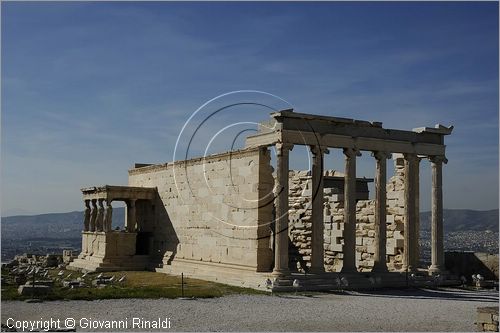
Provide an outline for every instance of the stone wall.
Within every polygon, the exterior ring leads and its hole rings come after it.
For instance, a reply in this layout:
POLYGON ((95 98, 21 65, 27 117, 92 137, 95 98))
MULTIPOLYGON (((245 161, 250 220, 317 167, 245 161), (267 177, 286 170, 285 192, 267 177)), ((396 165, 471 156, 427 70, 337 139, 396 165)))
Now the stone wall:
MULTIPOLYGON (((194 263, 221 264, 259 271, 270 271, 273 266, 273 254, 270 233, 272 226, 274 197, 272 192, 274 181, 268 150, 252 148, 178 162, 140 167, 129 171, 129 186, 157 187, 159 196, 155 201, 153 210, 154 222, 148 229, 154 235, 152 252, 163 265, 170 265, 175 259, 194 263)), ((290 188, 289 192, 290 208, 290 269, 302 271, 309 264, 311 251, 311 177, 307 171, 290 171, 290 188)), ((395 174, 387 182, 387 262, 390 270, 398 270, 402 266, 404 197, 403 179, 404 173, 402 158, 395 159, 395 174)), ((324 226, 325 270, 330 271, 341 271, 343 255, 343 194, 334 188, 324 188, 324 226)), ((374 244, 374 200, 358 200, 357 204, 356 259, 359 271, 370 271, 373 264, 374 244)), ((324 175, 343 177, 341 173, 329 169, 324 175)))
POLYGON ((256 271, 267 271, 272 269, 272 250, 269 243, 269 224, 272 219, 272 193, 273 181, 269 153, 262 149, 253 148, 171 163, 141 167, 129 171, 129 186, 157 187, 159 196, 154 202, 155 223, 151 230, 154 236, 153 245, 153 252, 162 259, 164 265, 170 265, 174 260, 188 261, 192 263, 210 263, 230 265, 256 271))
MULTIPOLYGON (((307 171, 290 171, 290 228, 291 248, 290 252, 291 262, 291 269, 297 269, 301 271, 310 266, 311 244, 311 199, 313 190, 311 186, 311 177, 307 171)), ((402 265, 403 241, 403 221, 404 207, 403 168, 399 160, 395 161, 395 175, 387 182, 387 261, 389 270, 400 270, 402 265)), ((324 188, 324 232, 325 270, 336 272, 341 271, 343 255, 342 251, 343 243, 344 217, 343 194, 333 188, 324 188)), ((370 271, 374 263, 373 259, 374 251, 374 225, 375 219, 374 214, 375 204, 374 200, 358 200, 356 208, 357 221, 356 230, 356 258, 358 269, 362 271, 370 271)), ((326 170, 323 176, 343 176, 343 174, 333 170, 326 170)))
POLYGON ((68 269, 83 269, 89 271, 105 271, 128 270, 145 270, 149 263, 149 256, 136 255, 136 241, 137 233, 119 231, 105 232, 88 232, 84 231, 82 234, 82 250, 79 256, 69 263, 68 269))

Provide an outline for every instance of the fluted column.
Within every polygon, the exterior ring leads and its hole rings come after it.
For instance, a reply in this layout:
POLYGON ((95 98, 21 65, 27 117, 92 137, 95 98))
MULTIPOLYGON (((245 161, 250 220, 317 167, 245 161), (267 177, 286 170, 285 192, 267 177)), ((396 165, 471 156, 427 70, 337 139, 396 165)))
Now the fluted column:
POLYGON ((127 216, 126 221, 125 230, 129 232, 134 232, 137 220, 136 222, 136 200, 134 199, 130 199, 132 200, 127 201, 127 216))
POLYGON ((355 257, 356 249, 356 156, 361 156, 358 150, 351 148, 344 148, 345 162, 344 191, 344 235, 343 258, 343 266, 341 271, 344 273, 357 272, 356 263, 356 255, 355 257))
POLYGON ((416 270, 419 266, 420 258, 420 248, 419 244, 420 234, 420 207, 419 202, 420 196, 419 192, 420 192, 420 179, 419 175, 420 167, 420 161, 421 159, 417 156, 415 160, 415 166, 413 172, 413 177, 412 177, 414 184, 415 200, 414 219, 415 223, 414 224, 412 242, 414 256, 413 257, 413 261, 412 265, 416 270))
POLYGON ((373 272, 387 272, 386 253, 387 234, 386 233, 387 228, 386 215, 386 202, 387 158, 391 158, 391 154, 381 151, 372 153, 376 160, 375 196, 375 225, 374 232, 375 230, 374 249, 375 247, 373 272))
POLYGON ((289 217, 288 219, 289 203, 289 152, 294 146, 287 144, 277 143, 276 147, 277 163, 275 192, 276 190, 275 205, 275 261, 273 273, 275 275, 285 275, 289 273, 288 262, 288 245, 289 241, 288 237, 289 217))
POLYGON ((403 271, 412 271, 416 269, 415 262, 415 248, 414 244, 415 232, 415 213, 416 209, 415 205, 416 203, 415 199, 416 195, 414 177, 417 158, 415 154, 404 154, 405 163, 404 176, 404 204, 405 208, 404 215, 404 242, 403 271))
POLYGON ((432 216, 431 225, 431 265, 429 271, 433 274, 441 273, 444 269, 444 255, 443 232, 443 206, 442 183, 442 163, 447 161, 444 156, 434 156, 430 158, 432 171, 432 187, 431 212, 432 216))
POLYGON ((324 223, 323 219, 324 213, 323 205, 324 205, 323 181, 324 159, 323 153, 324 155, 325 150, 319 146, 311 146, 311 151, 313 155, 312 166, 312 214, 311 218, 312 222, 311 249, 311 267, 310 272, 315 273, 320 273, 324 272, 324 223))
POLYGON ((84 221, 84 231, 89 231, 90 225, 91 209, 89 205, 90 205, 90 200, 85 200, 84 221))
POLYGON ((90 216, 89 231, 93 232, 96 231, 96 221, 98 209, 96 204, 97 200, 96 199, 92 199, 91 202, 92 202, 92 206, 90 216))

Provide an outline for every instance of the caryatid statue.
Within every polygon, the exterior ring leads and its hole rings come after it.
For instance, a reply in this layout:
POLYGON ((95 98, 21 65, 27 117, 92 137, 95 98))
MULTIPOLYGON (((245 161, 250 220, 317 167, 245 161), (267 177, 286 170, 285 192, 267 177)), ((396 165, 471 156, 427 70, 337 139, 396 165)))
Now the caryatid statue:
POLYGON ((89 231, 90 218, 91 214, 90 204, 90 200, 85 200, 84 220, 84 231, 89 231))
POLYGON ((107 232, 112 230, 112 207, 111 202, 107 201, 106 202, 107 206, 106 209, 104 221, 104 231, 107 232))
POLYGON ((90 216, 89 232, 90 231, 92 232, 96 230, 96 224, 97 210, 96 199, 93 199, 92 202, 92 206, 90 216))
POLYGON ((99 204, 97 213, 96 224, 96 230, 100 232, 104 231, 103 230, 104 211, 103 200, 104 199, 99 199, 98 202, 99 204))

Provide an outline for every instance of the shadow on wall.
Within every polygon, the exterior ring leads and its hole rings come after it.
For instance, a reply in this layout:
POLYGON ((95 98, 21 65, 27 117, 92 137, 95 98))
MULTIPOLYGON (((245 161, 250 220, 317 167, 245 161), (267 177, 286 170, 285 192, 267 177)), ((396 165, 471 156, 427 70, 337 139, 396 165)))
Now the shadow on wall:
POLYGON ((304 259, 303 255, 299 252, 300 249, 294 243, 290 238, 289 240, 289 270, 292 272, 307 272, 309 271, 309 267, 304 259))
POLYGON ((446 270, 459 276, 464 275, 470 283, 472 279, 472 274, 480 274, 487 280, 499 280, 499 254, 493 254, 477 252, 460 252, 445 252, 445 262, 446 270))
POLYGON ((156 262, 169 265, 175 257, 178 245, 180 241, 173 226, 168 213, 158 193, 157 192, 155 200, 155 219, 154 242, 154 254, 152 259, 156 262))

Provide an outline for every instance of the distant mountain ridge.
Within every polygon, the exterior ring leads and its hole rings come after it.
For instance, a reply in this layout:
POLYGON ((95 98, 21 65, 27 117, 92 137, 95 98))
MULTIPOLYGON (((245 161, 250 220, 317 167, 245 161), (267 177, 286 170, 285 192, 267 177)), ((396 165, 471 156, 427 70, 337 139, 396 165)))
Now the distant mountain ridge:
MULTIPOLYGON (((62 239, 79 237, 83 227, 83 211, 75 211, 66 213, 53 213, 34 215, 20 215, 1 218, 1 225, 2 239, 54 238, 62 239)), ((118 207, 113 209, 113 227, 119 226, 123 228, 125 217, 125 211, 124 207, 118 207)))
MULTIPOLYGON (((466 231, 468 230, 473 231, 484 231, 488 230, 499 232, 499 211, 498 209, 482 211, 463 209, 444 209, 443 213, 444 221, 444 228, 445 232, 466 231)), ((420 214, 421 228, 425 230, 430 230, 431 222, 431 212, 422 212, 420 214)))
MULTIPOLYGON (((1 220, 2 239, 10 239, 47 238, 78 238, 82 229, 83 223, 83 211, 74 211, 66 213, 54 213, 35 215, 23 215, 4 217, 1 220)), ((482 211, 463 209, 444 209, 444 226, 445 232, 462 231, 470 230, 475 231, 484 231, 488 230, 498 232, 499 228, 499 209, 482 211)), ((113 209, 113 227, 119 226, 124 227, 125 211, 124 207, 118 207, 113 209)), ((420 214, 421 220, 421 228, 424 230, 430 230, 431 212, 423 212, 420 214)))

